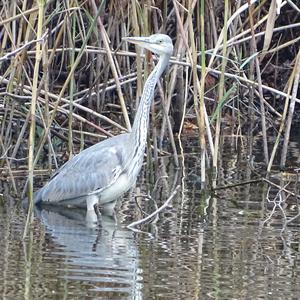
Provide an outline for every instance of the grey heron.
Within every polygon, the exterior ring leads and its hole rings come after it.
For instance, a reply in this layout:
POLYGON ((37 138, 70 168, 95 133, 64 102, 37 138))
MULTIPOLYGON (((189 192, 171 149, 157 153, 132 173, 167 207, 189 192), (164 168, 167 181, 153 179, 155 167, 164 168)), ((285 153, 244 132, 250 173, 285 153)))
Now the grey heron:
POLYGON ((158 62, 146 81, 143 92, 131 132, 118 135, 100 142, 84 150, 67 162, 55 172, 47 184, 34 194, 34 203, 44 202, 50 204, 69 206, 86 206, 88 210, 94 210, 95 204, 103 205, 110 204, 114 205, 115 201, 132 187, 133 187, 142 166, 146 143, 150 108, 154 95, 155 86, 166 67, 173 52, 173 45, 170 37, 163 34, 155 34, 148 37, 129 37, 122 39, 149 50, 159 56, 158 62))

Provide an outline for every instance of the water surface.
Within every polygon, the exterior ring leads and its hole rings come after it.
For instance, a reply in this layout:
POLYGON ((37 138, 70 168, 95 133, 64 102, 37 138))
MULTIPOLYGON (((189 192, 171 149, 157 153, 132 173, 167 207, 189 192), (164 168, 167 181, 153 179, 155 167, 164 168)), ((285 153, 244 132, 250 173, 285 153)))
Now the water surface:
MULTIPOLYGON (((143 195, 137 200, 148 213, 154 210, 153 201, 143 197, 149 187, 149 177, 145 167, 136 189, 121 201, 115 217, 103 216, 102 227, 96 226, 84 210, 74 209, 65 210, 50 208, 36 209, 33 227, 26 239, 22 241, 26 216, 18 201, 5 192, 0 208, 0 293, 3 299, 296 299, 300 298, 299 218, 288 224, 282 233, 286 221, 298 213, 295 199, 286 195, 277 196, 278 190, 264 182, 260 182, 219 190, 214 195, 201 193, 199 187, 199 172, 200 162, 196 142, 184 146, 189 153, 185 158, 185 167, 186 180, 181 179, 182 170, 178 173, 169 159, 160 161, 160 173, 169 177, 163 177, 157 185, 159 189, 152 195, 159 207, 170 194, 179 181, 183 188, 154 223, 139 227, 139 232, 126 228, 129 223, 142 217, 133 197, 137 194, 143 195)), ((229 139, 224 139, 225 154, 221 161, 219 186, 252 179, 256 177, 249 167, 246 150, 236 148, 236 143, 229 139)), ((297 162, 300 145, 295 140, 289 159, 297 162)), ((255 168, 259 169, 261 151, 258 145, 253 148, 255 168)), ((291 179, 284 181, 274 177, 272 180, 278 184, 287 184, 291 179)), ((2 190, 7 191, 10 183, 2 182, 2 190)), ((295 189, 295 182, 291 181, 287 188, 295 189)))

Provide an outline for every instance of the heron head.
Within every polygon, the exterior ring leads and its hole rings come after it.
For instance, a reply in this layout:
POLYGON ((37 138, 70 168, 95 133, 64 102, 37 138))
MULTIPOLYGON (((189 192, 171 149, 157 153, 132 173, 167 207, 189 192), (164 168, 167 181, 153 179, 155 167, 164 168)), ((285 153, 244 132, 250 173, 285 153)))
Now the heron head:
POLYGON ((126 37, 122 39, 124 40, 133 43, 139 46, 147 49, 156 54, 161 55, 167 55, 171 56, 173 52, 173 44, 171 39, 168 35, 162 34, 154 34, 148 37, 126 37))

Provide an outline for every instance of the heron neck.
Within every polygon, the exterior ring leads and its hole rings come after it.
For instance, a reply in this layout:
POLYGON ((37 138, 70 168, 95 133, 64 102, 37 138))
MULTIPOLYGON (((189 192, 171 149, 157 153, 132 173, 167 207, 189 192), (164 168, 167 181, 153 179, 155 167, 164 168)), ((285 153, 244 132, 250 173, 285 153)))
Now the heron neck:
POLYGON ((161 55, 157 64, 151 73, 148 77, 145 84, 140 102, 135 118, 131 133, 132 137, 137 137, 138 139, 134 145, 141 145, 144 147, 146 142, 147 134, 149 119, 149 114, 152 101, 153 100, 155 87, 159 79, 169 62, 170 56, 166 55, 161 55))
POLYGON ((157 64, 147 79, 144 87, 143 92, 133 126, 130 134, 131 146, 132 147, 128 159, 127 172, 133 180, 135 180, 139 172, 142 165, 147 137, 147 133, 149 120, 149 114, 152 101, 153 100, 155 87, 161 75, 165 69, 168 63, 170 56, 166 55, 162 55, 159 60, 157 64))

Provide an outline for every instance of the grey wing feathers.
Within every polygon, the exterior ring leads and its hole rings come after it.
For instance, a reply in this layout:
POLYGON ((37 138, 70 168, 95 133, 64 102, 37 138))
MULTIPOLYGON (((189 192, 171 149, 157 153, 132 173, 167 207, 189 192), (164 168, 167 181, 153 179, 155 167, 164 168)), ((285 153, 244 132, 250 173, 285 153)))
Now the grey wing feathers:
POLYGON ((112 138, 88 148, 77 155, 60 168, 53 176, 51 180, 40 190, 35 195, 35 203, 41 201, 58 202, 63 200, 76 198, 85 196, 96 191, 105 188, 114 182, 123 170, 122 169, 125 159, 125 154, 124 150, 127 139, 127 135, 116 136, 116 139, 112 138))

